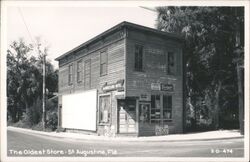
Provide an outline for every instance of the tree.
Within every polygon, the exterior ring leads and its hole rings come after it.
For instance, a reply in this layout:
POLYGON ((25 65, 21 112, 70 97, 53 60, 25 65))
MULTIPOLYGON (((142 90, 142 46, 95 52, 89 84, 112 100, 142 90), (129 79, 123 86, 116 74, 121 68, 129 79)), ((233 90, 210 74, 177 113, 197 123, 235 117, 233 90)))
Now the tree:
MULTIPOLYGON (((41 102, 42 96, 42 55, 47 53, 48 49, 45 47, 42 51, 40 47, 39 55, 35 55, 37 52, 36 48, 33 48, 37 45, 26 44, 22 39, 17 40, 19 41, 15 41, 10 44, 10 47, 7 52, 7 89, 8 105, 7 103, 8 110, 8 114, 10 118, 14 123, 19 121, 25 118, 29 127, 40 122, 41 118, 42 110, 41 102)), ((53 66, 48 60, 46 64, 47 70, 47 74, 46 78, 48 93, 52 96, 53 92, 57 92, 57 71, 55 71, 53 66)), ((41 43, 39 45, 41 48, 41 43)))
POLYGON ((21 38, 19 41, 15 41, 10 45, 10 49, 7 52, 7 88, 8 106, 8 110, 11 115, 13 122, 19 121, 24 109, 23 108, 25 104, 23 99, 27 97, 26 89, 27 83, 26 84, 27 79, 24 77, 28 75, 27 71, 29 64, 28 55, 31 50, 32 50, 32 46, 30 45, 26 45, 26 44, 21 38), (21 91, 24 90, 25 88, 25 91, 21 91))
MULTIPOLYGON (((197 100, 197 96, 201 96, 205 99, 205 104, 209 106, 209 109, 212 114, 212 119, 214 130, 224 126, 220 124, 220 117, 223 117, 221 110, 223 106, 230 107, 224 97, 237 94, 237 82, 234 81, 237 77, 236 66, 233 60, 237 57, 234 52, 235 50, 235 43, 236 27, 238 23, 243 21, 242 16, 244 12, 243 8, 237 7, 158 7, 157 10, 158 14, 157 23, 157 28, 163 31, 175 33, 181 35, 186 40, 184 49, 186 61, 186 69, 187 71, 186 76, 187 80, 186 83, 188 91, 187 95, 190 99, 186 100, 190 102, 188 105, 196 105, 197 100), (240 17, 235 15, 236 9, 240 13, 240 17)), ((238 102, 235 99, 234 102, 238 102)))

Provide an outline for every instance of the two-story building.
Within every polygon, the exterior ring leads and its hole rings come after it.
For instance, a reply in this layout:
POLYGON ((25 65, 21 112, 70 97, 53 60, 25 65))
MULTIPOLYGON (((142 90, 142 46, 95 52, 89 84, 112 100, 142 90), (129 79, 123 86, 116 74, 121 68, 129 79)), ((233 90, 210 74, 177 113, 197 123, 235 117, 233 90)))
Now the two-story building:
POLYGON ((145 136, 152 135, 158 135, 183 132, 183 67, 182 44, 182 39, 175 35, 150 28, 127 22, 123 22, 117 25, 55 59, 59 62, 59 124, 61 128, 73 131, 77 130, 95 133, 108 136, 123 135, 145 136))

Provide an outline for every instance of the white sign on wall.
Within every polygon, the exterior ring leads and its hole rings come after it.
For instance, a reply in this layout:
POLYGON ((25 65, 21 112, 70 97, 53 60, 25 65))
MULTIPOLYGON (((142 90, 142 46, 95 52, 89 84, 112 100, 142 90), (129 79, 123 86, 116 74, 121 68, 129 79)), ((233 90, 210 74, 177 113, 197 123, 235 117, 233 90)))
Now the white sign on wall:
POLYGON ((161 84, 159 83, 151 83, 151 90, 161 90, 161 84))
POLYGON ((85 92, 72 94, 64 95, 62 97, 62 127, 65 128, 78 129, 96 131, 96 121, 97 101, 97 90, 91 90, 85 92))

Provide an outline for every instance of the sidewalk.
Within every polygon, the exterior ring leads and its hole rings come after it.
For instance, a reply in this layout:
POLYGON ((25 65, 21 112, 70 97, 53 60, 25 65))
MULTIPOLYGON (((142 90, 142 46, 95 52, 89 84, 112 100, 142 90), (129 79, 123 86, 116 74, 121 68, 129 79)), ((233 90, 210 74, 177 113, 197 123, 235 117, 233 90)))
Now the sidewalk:
POLYGON ((68 138, 80 140, 104 140, 125 141, 167 141, 171 142, 178 141, 185 141, 206 140, 213 140, 218 139, 216 140, 223 139, 240 138, 244 138, 244 136, 240 134, 238 130, 221 130, 205 132, 196 133, 182 134, 173 134, 164 136, 160 136, 140 137, 108 137, 93 135, 87 135, 79 133, 59 132, 60 133, 54 132, 45 132, 27 129, 22 128, 12 127, 8 126, 7 129, 8 130, 16 131, 29 134, 34 134, 48 136, 62 138, 68 138))

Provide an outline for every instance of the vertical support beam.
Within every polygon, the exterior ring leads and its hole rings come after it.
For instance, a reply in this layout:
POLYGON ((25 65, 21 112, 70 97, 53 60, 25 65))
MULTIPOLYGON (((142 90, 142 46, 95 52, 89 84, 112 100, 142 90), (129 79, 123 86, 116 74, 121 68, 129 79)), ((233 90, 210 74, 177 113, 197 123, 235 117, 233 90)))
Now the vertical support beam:
POLYGON ((124 70, 125 68, 124 77, 124 92, 126 94, 124 94, 126 98, 127 92, 127 74, 128 70, 127 65, 128 67, 127 60, 128 56, 127 47, 128 31, 125 27, 124 29, 124 34, 125 32, 124 41, 124 66, 125 64, 124 70))
MULTIPOLYGON (((163 95, 160 95, 160 127, 163 127, 164 123, 163 125, 163 95)), ((173 114, 172 113, 172 115, 173 115, 173 114)))
POLYGON ((139 123, 139 103, 137 98, 136 100, 136 126, 137 136, 141 135, 140 134, 139 123))
POLYGON ((45 63, 46 65, 46 56, 44 53, 43 58, 43 91, 42 106, 42 119, 43 131, 45 131, 45 126, 46 128, 45 123, 46 119, 45 119, 46 117, 45 112, 46 114, 45 109, 45 101, 46 103, 45 99, 46 95, 45 82, 46 68, 45 63))
MULTIPOLYGON (((239 120, 240 132, 243 136, 244 134, 244 61, 242 63, 241 60, 242 59, 244 60, 244 57, 242 58, 240 53, 236 53, 238 58, 237 57, 238 61, 236 67, 237 74, 238 90, 238 96, 239 116, 239 120)), ((235 49, 240 49, 242 45, 244 48, 244 44, 245 43, 241 42, 241 33, 240 35, 241 25, 240 27, 241 22, 239 22, 236 24, 235 39, 235 49)), ((238 11, 238 8, 235 8, 235 15, 236 17, 240 17, 240 11, 238 11)))
POLYGON ((240 132, 243 136, 244 134, 244 103, 243 99, 244 97, 243 92, 242 77, 243 79, 242 74, 242 70, 239 65, 239 63, 237 63, 237 71, 238 87, 238 91, 239 107, 239 120, 240 132))
MULTIPOLYGON (((179 69, 183 69, 181 71, 181 78, 180 76, 182 83, 182 109, 183 107, 182 114, 182 133, 185 133, 186 131, 186 106, 187 94, 186 77, 186 58, 183 52, 183 50, 181 50, 180 55, 181 61, 181 65, 180 63, 181 68, 179 69)), ((184 45, 184 43, 182 46, 183 49, 184 45)))

